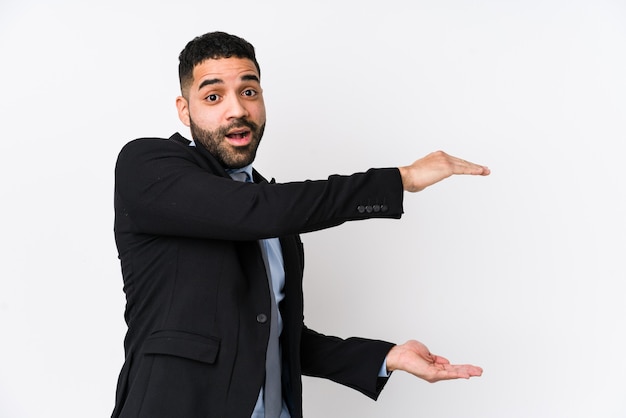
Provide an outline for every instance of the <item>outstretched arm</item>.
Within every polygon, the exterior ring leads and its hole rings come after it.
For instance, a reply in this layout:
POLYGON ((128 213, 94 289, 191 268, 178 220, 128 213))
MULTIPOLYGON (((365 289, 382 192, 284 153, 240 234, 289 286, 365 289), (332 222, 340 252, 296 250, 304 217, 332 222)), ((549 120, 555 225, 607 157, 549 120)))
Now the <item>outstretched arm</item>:
POLYGON ((451 156, 442 151, 437 151, 417 160, 412 164, 408 166, 398 167, 401 175, 404 190, 410 192, 418 192, 452 175, 464 174, 467 175, 480 175, 485 176, 490 174, 490 170, 486 166, 478 165, 456 157, 451 156))
POLYGON ((405 371, 431 383, 437 382, 443 380, 448 380, 462 378, 468 379, 468 378, 482 375, 482 368, 471 365, 452 365, 446 358, 432 354, 424 344, 414 340, 410 340, 403 344, 394 346, 389 352, 387 356, 387 368, 389 372, 396 370, 401 370, 405 371))

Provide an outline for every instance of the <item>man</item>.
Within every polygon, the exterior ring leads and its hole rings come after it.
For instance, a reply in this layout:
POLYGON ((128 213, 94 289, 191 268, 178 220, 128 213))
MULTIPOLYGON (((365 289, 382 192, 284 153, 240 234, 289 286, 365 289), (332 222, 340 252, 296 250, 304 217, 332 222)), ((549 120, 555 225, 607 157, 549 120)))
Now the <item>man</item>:
POLYGON ((120 374, 113 417, 302 417, 301 374, 327 378, 355 389, 376 400, 392 370, 404 370, 430 382, 481 375, 481 368, 470 365, 451 365, 445 358, 431 354, 423 344, 413 340, 401 345, 359 338, 342 339, 318 333, 304 326, 302 289, 303 253, 299 233, 328 228, 349 221, 373 218, 401 218, 403 191, 416 192, 454 174, 489 175, 489 169, 436 151, 408 166, 373 170, 348 176, 330 176, 327 180, 277 184, 267 181, 251 167, 267 121, 254 47, 239 37, 216 31, 192 40, 180 54, 179 72, 182 95, 175 100, 180 120, 191 129, 192 142, 175 133, 170 139, 146 138, 131 141, 121 151, 116 165, 115 208, 115 236, 120 258, 127 301, 125 316, 128 328, 125 344, 126 359, 120 374), (271 377, 277 377, 277 385, 272 389, 271 377))

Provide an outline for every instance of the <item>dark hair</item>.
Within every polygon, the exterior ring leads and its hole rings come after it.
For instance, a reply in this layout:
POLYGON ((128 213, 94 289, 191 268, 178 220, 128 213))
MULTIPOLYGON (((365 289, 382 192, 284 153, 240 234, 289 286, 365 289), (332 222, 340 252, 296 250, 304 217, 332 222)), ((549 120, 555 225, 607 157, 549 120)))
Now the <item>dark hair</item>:
POLYGON ((199 36, 190 41, 181 52, 179 56, 179 79, 182 94, 193 83, 193 71, 194 67, 208 59, 215 59, 235 57, 248 59, 252 61, 260 75, 260 68, 255 55, 254 46, 242 38, 223 32, 216 31, 199 36))

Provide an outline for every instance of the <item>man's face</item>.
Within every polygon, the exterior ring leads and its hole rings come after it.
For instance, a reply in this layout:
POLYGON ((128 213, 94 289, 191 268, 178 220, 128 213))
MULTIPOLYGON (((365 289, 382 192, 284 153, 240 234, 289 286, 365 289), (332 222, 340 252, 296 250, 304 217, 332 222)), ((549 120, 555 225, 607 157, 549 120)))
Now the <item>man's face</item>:
POLYGON ((196 66, 193 71, 193 83, 186 94, 187 98, 178 97, 176 101, 179 117, 184 124, 190 127, 192 138, 206 147, 209 152, 216 157, 225 168, 239 168, 250 164, 254 159, 265 128, 266 114, 258 72, 253 62, 247 59, 235 58, 223 58, 221 59, 209 59, 196 66))

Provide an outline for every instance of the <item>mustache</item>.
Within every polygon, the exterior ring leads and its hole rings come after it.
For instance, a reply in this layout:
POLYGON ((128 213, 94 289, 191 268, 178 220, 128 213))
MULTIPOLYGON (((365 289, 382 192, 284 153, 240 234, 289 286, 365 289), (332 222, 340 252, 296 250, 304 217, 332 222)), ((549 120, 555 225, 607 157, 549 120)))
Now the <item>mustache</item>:
POLYGON ((246 127, 255 132, 258 132, 259 126, 255 123, 251 121, 244 119, 236 119, 229 124, 229 125, 219 128, 219 134, 224 135, 229 131, 233 129, 239 128, 246 127))

